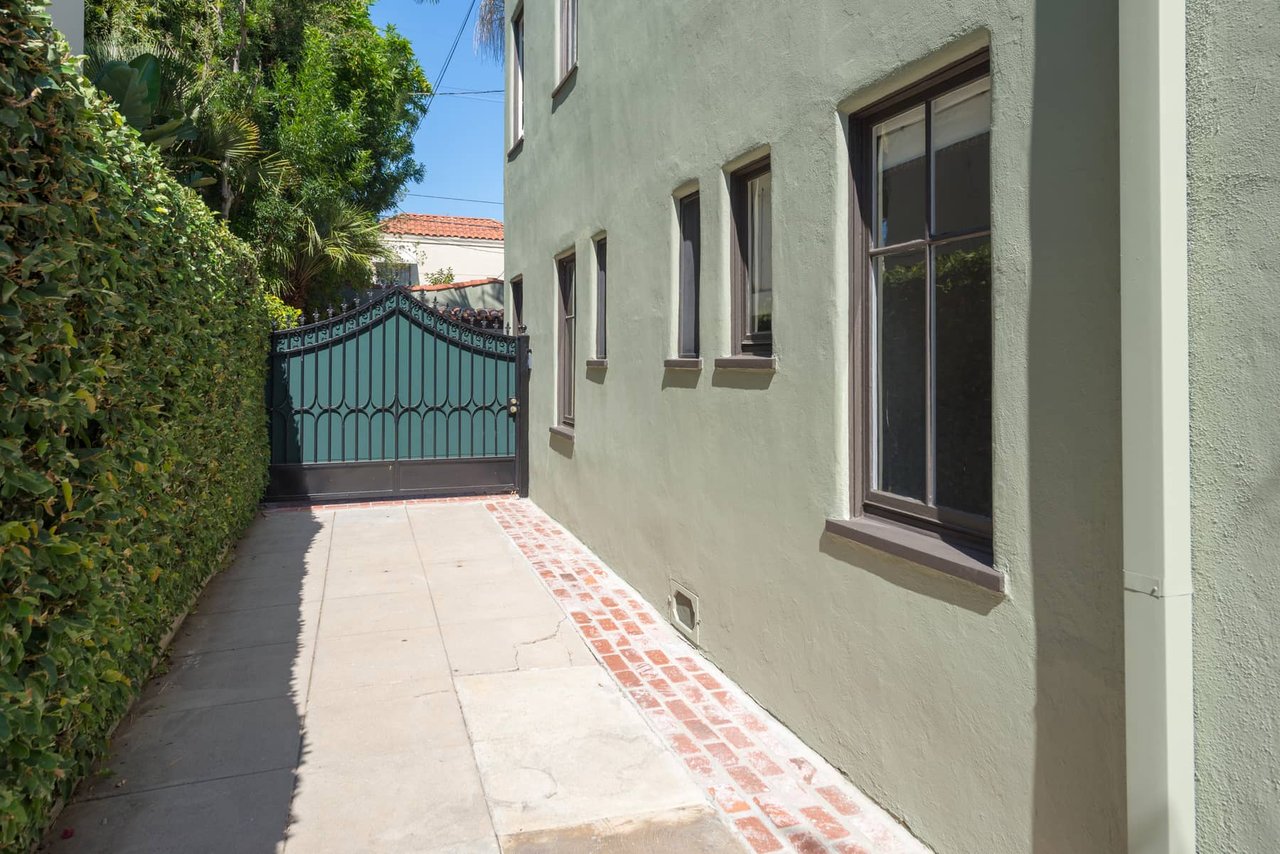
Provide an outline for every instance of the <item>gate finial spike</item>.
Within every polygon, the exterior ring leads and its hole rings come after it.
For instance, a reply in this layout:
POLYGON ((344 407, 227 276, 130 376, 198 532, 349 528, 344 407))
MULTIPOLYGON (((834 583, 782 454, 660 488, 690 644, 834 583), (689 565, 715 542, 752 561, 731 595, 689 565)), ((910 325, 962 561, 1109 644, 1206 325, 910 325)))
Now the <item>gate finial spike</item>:
POLYGON ((331 304, 327 309, 327 314, 329 318, 333 318, 335 311, 331 304))

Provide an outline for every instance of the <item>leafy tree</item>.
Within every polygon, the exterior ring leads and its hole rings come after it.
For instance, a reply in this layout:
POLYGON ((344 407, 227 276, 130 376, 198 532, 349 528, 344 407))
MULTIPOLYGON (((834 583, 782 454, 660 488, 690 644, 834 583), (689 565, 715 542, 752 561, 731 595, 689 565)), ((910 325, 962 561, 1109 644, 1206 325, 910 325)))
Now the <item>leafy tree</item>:
MULTIPOLYGON (((413 157, 413 136, 425 111, 425 92, 431 90, 409 42, 391 28, 380 30, 369 19, 369 0, 89 0, 89 44, 113 40, 138 46, 161 45, 178 56, 192 79, 208 79, 197 115, 191 116, 199 133, 175 147, 173 166, 258 252, 267 281, 296 306, 323 300, 343 287, 369 281, 370 258, 355 259, 356 247, 379 248, 367 238, 368 225, 398 201, 406 184, 422 177, 423 168, 413 157), (322 244, 348 247, 341 252, 315 252, 317 234, 322 244)), ((129 71, 112 72, 132 81, 129 71)))

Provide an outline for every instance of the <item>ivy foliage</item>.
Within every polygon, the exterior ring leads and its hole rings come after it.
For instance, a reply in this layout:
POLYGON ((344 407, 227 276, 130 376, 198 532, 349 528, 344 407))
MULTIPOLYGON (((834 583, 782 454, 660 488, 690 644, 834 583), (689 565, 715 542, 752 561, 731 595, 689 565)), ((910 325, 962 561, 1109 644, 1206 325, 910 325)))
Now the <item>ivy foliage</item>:
POLYGON ((0 850, 22 850, 37 839, 53 808, 90 766, 152 668, 160 643, 251 519, 265 482, 267 448, 261 405, 269 320, 252 255, 193 192, 180 186, 150 147, 85 79, 35 0, 12 0, 0 10, 0 279, 0 850))

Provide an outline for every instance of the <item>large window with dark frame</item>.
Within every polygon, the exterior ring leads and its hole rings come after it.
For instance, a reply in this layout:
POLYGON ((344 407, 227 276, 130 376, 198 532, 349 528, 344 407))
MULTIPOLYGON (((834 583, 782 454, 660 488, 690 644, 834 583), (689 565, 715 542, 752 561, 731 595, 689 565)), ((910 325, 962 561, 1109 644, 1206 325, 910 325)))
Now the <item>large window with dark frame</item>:
POLYGON ((559 76, 562 81, 576 67, 578 59, 578 0, 560 0, 560 11, 559 76))
POLYGON ((559 312, 557 404, 559 425, 572 428, 574 422, 574 375, 576 328, 576 265, 574 256, 570 255, 560 259, 557 263, 559 286, 559 312))
POLYGON ((735 352, 748 355, 769 356, 773 351, 773 294, 771 268, 771 173, 770 162, 766 159, 733 173, 731 180, 734 246, 733 264, 734 302, 733 311, 735 352))
POLYGON ((990 161, 991 88, 987 55, 969 59, 852 118, 857 154, 857 247, 862 256, 854 279, 864 308, 859 400, 863 439, 858 467, 864 511, 946 533, 960 533, 983 545, 990 545, 992 508, 991 391, 992 383, 992 321, 990 227, 990 161))
POLYGON ((700 291, 700 206, 699 195, 695 192, 678 199, 679 251, 678 274, 678 331, 677 354, 680 358, 698 358, 700 354, 700 322, 699 313, 700 291))
POLYGON ((596 299, 595 358, 599 360, 607 360, 607 240, 603 236, 595 241, 596 271, 596 299))
POLYGON ((524 14, 522 9, 512 20, 512 29, 514 53, 512 93, 513 115, 513 129, 514 141, 519 142, 524 137, 525 107, 525 81, 524 14))

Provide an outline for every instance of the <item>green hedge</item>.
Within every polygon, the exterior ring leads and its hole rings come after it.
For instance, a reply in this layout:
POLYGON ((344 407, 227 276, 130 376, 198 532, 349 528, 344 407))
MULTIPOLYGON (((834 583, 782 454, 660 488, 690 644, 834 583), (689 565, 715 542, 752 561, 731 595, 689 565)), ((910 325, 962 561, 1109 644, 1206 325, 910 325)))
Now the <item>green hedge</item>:
POLYGON ((160 160, 81 77, 64 43, 31 0, 10 0, 0 11, 0 396, 0 850, 19 850, 37 839, 54 806, 84 774, 152 668, 158 645, 251 519, 264 485, 267 456, 263 409, 264 365, 269 323, 252 256, 193 195, 167 175, 160 160))

